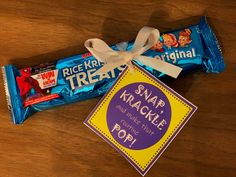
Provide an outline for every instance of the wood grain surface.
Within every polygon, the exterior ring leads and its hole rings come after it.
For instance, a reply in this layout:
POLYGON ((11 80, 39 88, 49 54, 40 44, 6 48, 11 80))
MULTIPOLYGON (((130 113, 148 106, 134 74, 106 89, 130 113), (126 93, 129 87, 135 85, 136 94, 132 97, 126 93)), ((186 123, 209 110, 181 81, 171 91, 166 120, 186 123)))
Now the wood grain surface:
MULTIPOLYGON (((147 174, 148 177, 236 177, 236 171, 236 49, 236 0, 190 0, 186 1, 176 0, 155 1, 143 0, 130 1, 120 0, 115 1, 105 0, 100 1, 58 0, 0 0, 0 65, 12 63, 19 67, 27 66, 74 55, 86 51, 83 44, 86 39, 93 37, 102 38, 110 44, 133 39, 139 29, 145 25, 157 27, 162 31, 174 29, 198 22, 199 16, 207 15, 210 23, 221 43, 227 67, 222 74, 207 74, 202 72, 192 73, 166 83, 200 108, 147 174)), ((133 177, 141 176, 120 154, 84 125, 83 121, 98 102, 100 98, 92 99, 38 113, 29 118, 24 124, 17 126, 11 123, 6 104, 2 77, 0 83, 0 173, 0 177, 133 177)))

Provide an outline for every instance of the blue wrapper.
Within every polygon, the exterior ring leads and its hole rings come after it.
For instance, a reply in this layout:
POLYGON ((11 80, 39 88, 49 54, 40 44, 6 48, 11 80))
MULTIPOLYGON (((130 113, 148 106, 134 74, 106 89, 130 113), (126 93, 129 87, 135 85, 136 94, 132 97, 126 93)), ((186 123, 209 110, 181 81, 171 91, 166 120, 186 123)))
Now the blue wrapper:
MULTIPOLYGON (((59 60, 53 63, 47 63, 36 66, 19 69, 12 65, 8 65, 2 67, 9 110, 10 110, 12 119, 15 124, 19 124, 24 122, 24 120, 34 113, 48 109, 57 106, 103 95, 112 85, 115 80, 124 68, 124 66, 119 67, 111 71, 106 74, 93 76, 93 73, 103 65, 89 53, 82 54, 59 60)), ((158 59, 183 67, 183 71, 193 70, 200 68, 204 71, 218 73, 224 70, 225 67, 223 57, 217 40, 215 35, 209 26, 205 17, 202 17, 197 25, 193 25, 182 29, 162 34, 159 41, 149 50, 143 54, 158 59)), ((140 63, 136 63, 157 77, 160 78, 166 74, 154 70, 151 66, 145 66, 140 63)), ((132 48, 133 42, 129 42, 128 44, 127 51, 132 48)), ((115 50, 117 50, 116 45, 110 46, 115 50)))

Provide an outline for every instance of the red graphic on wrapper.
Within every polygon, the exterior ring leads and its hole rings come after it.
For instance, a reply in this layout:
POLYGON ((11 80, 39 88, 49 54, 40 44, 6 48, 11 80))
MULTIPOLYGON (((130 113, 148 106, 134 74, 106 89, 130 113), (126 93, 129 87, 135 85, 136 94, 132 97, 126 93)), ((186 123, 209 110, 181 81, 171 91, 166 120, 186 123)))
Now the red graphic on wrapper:
POLYGON ((88 53, 82 54, 82 58, 84 58, 84 59, 93 55, 89 52, 88 53))
POLYGON ((57 94, 50 94, 51 90, 51 87, 56 86, 57 82, 57 77, 58 71, 56 70, 51 70, 44 72, 32 75, 32 68, 25 68, 20 70, 20 76, 17 76, 16 79, 20 93, 20 95, 23 101, 24 107, 25 107, 42 102, 51 100, 59 97, 59 95, 57 94))
POLYGON ((56 83, 55 72, 53 69, 52 71, 50 71, 38 74, 33 76, 36 80, 37 79, 40 85, 40 87, 44 89, 47 88, 54 86, 55 86, 56 83))
POLYGON ((30 106, 31 105, 36 104, 47 101, 57 98, 59 98, 59 95, 57 94, 52 94, 48 95, 40 97, 33 99, 31 99, 27 101, 24 103, 24 107, 30 106))
POLYGON ((42 95, 44 94, 42 89, 41 89, 37 80, 31 77, 31 68, 24 68, 26 69, 21 69, 20 72, 21 76, 17 76, 16 78, 20 92, 20 95, 24 101, 26 99, 31 89, 33 89, 38 93, 42 95))

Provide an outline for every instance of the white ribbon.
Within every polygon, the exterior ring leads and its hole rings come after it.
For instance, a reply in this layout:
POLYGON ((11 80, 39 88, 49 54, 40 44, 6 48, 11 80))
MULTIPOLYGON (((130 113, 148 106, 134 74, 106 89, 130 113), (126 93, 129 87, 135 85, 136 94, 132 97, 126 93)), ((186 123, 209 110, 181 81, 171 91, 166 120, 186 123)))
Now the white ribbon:
POLYGON ((143 27, 138 33, 132 48, 130 51, 125 51, 127 47, 127 43, 121 43, 116 46, 121 51, 116 51, 111 48, 102 40, 97 38, 89 39, 85 42, 85 46, 90 52, 94 57, 104 64, 101 68, 94 73, 94 75, 103 74, 108 72, 122 65, 127 65, 133 71, 133 67, 132 60, 139 62, 147 66, 149 66, 172 77, 177 78, 182 69, 182 68, 155 58, 145 56, 141 55, 148 50, 159 40, 160 34, 158 30, 154 28, 148 27, 143 27))

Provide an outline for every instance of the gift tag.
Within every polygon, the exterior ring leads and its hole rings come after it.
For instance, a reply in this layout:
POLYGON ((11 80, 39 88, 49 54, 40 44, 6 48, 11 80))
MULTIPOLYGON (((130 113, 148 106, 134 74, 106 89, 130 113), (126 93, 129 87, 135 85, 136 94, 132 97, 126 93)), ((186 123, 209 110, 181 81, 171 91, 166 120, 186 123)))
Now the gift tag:
POLYGON ((198 108, 188 101, 156 78, 138 66, 134 64, 134 71, 130 71, 127 67, 122 73, 116 81, 113 86, 101 100, 91 113, 84 123, 91 129, 105 140, 121 153, 142 175, 145 175, 146 173, 163 152, 193 114, 196 110, 198 108))

